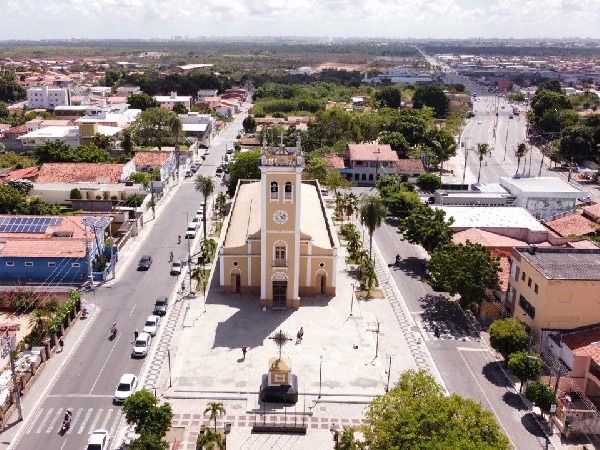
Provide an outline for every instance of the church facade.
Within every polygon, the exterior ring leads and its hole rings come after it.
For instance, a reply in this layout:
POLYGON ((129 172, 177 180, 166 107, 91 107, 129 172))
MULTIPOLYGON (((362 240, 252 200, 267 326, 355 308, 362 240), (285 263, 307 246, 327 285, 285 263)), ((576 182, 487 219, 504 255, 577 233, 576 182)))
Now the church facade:
POLYGON ((337 252, 330 222, 326 214, 319 183, 311 180, 302 180, 304 160, 298 141, 295 147, 276 146, 267 148, 263 143, 260 162, 261 180, 239 180, 226 226, 224 240, 219 251, 220 285, 221 292, 258 295, 262 306, 284 308, 299 308, 302 297, 322 295, 335 297, 337 252))

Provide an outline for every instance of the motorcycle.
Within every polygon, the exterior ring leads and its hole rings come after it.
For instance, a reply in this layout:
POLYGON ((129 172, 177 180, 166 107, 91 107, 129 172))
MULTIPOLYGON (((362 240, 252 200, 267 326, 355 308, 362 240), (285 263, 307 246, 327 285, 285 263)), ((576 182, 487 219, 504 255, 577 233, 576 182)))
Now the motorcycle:
POLYGON ((111 341, 115 339, 117 335, 117 330, 116 326, 114 326, 110 328, 110 336, 109 338, 111 341))
POLYGON ((62 437, 69 429, 71 424, 71 417, 72 413, 69 411, 67 411, 60 430, 59 433, 62 437))
POLYGON ((172 262, 173 260, 173 253, 171 250, 169 258, 169 262, 172 262))
POLYGON ((178 235, 178 244, 182 243, 181 242, 181 235, 178 235))

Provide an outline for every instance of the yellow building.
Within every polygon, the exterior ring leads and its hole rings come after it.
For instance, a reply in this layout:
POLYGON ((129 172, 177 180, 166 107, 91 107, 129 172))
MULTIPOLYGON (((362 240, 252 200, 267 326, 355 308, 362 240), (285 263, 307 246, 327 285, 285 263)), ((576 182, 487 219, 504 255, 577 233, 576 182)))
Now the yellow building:
POLYGON ((260 162, 261 181, 239 180, 225 232, 224 242, 219 252, 221 292, 259 295, 261 306, 299 308, 301 297, 318 295, 335 296, 336 276, 336 250, 330 222, 327 217, 318 182, 300 180, 305 163, 298 140, 296 147, 267 147, 263 144, 260 162))
POLYGON ((548 345, 547 337, 565 330, 572 330, 600 323, 600 249, 582 249, 550 247, 518 247, 513 250, 507 299, 508 307, 513 313, 513 317, 524 322, 531 327, 534 337, 544 346, 548 345))

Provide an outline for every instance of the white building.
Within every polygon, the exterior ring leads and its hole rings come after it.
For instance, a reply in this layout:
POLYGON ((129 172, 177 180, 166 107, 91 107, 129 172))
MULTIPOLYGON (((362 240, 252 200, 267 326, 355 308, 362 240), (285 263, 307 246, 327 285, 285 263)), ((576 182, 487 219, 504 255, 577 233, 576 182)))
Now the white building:
POLYGON ((179 117, 182 123, 182 128, 187 138, 188 137, 193 137, 197 139, 199 144, 200 145, 208 148, 216 131, 216 119, 209 114, 202 114, 195 112, 189 112, 186 114, 180 114, 179 117))
POLYGON ((198 102, 200 102, 204 101, 206 97, 217 97, 218 95, 218 90, 216 89, 201 89, 197 91, 197 96, 198 102))
POLYGON ((31 149, 48 142, 61 141, 72 147, 76 147, 80 145, 80 138, 79 127, 75 126, 50 126, 52 127, 41 128, 25 134, 19 137, 22 143, 24 149, 31 149))
POLYGON ((429 74, 424 72, 418 72, 412 71, 404 67, 397 66, 387 71, 381 73, 372 78, 369 79, 367 73, 365 73, 363 81, 367 83, 398 83, 419 84, 430 83, 433 81, 433 77, 429 74))
POLYGON ((154 96, 154 99, 159 102, 160 106, 164 108, 171 109, 175 106, 176 103, 182 103, 189 111, 192 106, 192 96, 178 96, 176 92, 171 92, 169 96, 154 96))
POLYGON ((558 214, 575 209, 576 201, 588 198, 589 194, 584 190, 577 187, 556 177, 533 177, 523 178, 501 177, 499 181, 501 186, 505 188, 508 192, 516 198, 514 204, 525 208, 532 214, 539 219, 549 219, 558 214))
POLYGON ((70 106, 70 99, 69 90, 65 88, 50 88, 47 86, 43 86, 39 88, 31 88, 27 90, 27 106, 31 109, 43 109, 52 110, 58 106, 70 106))

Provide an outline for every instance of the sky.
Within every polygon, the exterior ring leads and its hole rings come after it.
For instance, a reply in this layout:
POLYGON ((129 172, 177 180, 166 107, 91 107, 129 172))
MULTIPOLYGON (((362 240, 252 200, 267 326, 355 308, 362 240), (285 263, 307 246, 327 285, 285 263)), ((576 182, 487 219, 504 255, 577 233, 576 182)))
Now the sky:
POLYGON ((168 38, 176 36, 298 36, 418 38, 574 38, 600 38, 600 0, 0 0, 0 40, 21 39, 59 39, 80 38, 99 39, 108 38, 131 39, 168 38))

